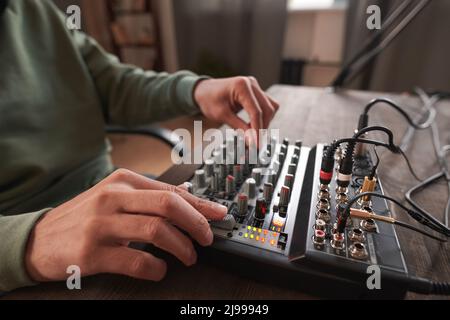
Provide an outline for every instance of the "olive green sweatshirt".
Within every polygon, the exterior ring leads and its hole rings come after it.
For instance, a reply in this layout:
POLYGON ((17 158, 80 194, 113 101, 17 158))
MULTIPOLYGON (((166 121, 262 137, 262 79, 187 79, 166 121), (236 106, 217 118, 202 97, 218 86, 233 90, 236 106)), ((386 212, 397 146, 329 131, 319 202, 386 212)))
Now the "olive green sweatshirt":
POLYGON ((193 99, 193 89, 200 77, 186 71, 173 74, 146 72, 131 66, 120 64, 116 58, 102 50, 95 41, 81 32, 68 30, 64 16, 49 0, 12 0, 0 18, 0 292, 32 284, 24 266, 24 257, 28 236, 35 223, 43 213, 90 187, 110 173, 112 168, 105 136, 105 123, 132 126, 151 123, 183 114, 194 114, 199 111, 193 99))

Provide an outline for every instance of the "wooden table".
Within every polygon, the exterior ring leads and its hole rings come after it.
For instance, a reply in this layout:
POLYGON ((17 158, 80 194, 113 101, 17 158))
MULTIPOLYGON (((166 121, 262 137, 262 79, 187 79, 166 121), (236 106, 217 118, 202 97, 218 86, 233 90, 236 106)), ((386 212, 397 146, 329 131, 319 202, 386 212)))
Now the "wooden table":
MULTIPOLYGON (((253 281, 214 267, 200 263, 190 268, 185 268, 174 260, 170 260, 168 276, 159 283, 146 282, 113 275, 100 275, 82 279, 82 290, 68 291, 64 283, 50 283, 28 288, 21 288, 3 298, 7 299, 194 299, 311 299, 315 298, 296 291, 267 285, 262 282, 253 281)), ((281 137, 285 136, 291 139, 302 139, 305 145, 311 146, 320 142, 329 142, 338 137, 350 136, 355 128, 359 114, 366 103, 375 97, 388 96, 404 106, 409 106, 411 114, 417 114, 420 104, 419 99, 406 95, 391 95, 369 92, 345 91, 336 94, 324 89, 286 86, 277 85, 270 88, 269 92, 282 106, 271 126, 280 129, 281 137)), ((397 228, 407 265, 411 274, 442 281, 450 281, 450 248, 448 244, 443 245, 415 233, 397 228)), ((379 171, 386 193, 399 199, 403 199, 403 193, 416 182, 410 175, 404 162, 400 157, 385 153, 379 171)), ((426 177, 438 170, 432 147, 429 129, 417 133, 408 153, 414 166, 421 177, 426 177)), ((397 136, 397 143, 407 127, 404 120, 393 110, 381 105, 371 111, 370 124, 383 124, 393 129, 397 136)), ((418 198, 424 206, 442 220, 447 195, 445 186, 442 182, 430 189, 418 198)), ((450 101, 440 103, 438 121, 444 143, 450 142, 450 101)), ((160 178, 175 185, 190 176, 189 170, 184 171, 184 176, 179 174, 179 170, 171 169, 160 178)), ((393 208, 394 215, 400 219, 412 223, 411 219, 402 212, 393 208)), ((410 293, 406 298, 443 298, 441 297, 427 297, 410 293)))

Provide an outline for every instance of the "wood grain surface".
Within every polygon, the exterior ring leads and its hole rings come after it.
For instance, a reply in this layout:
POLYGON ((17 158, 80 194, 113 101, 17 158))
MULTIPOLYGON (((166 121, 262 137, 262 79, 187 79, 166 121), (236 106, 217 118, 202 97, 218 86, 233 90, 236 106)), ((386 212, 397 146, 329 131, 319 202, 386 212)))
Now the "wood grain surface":
MULTIPOLYGON (((200 263, 193 267, 187 268, 170 258, 167 278, 158 283, 147 282, 114 275, 98 275, 82 279, 82 290, 68 291, 64 282, 43 284, 33 287, 19 289, 3 297, 5 299, 313 299, 317 298, 295 291, 244 278, 221 269, 200 263)), ((395 95, 371 92, 345 91, 333 93, 326 89, 284 86, 277 85, 269 88, 269 94, 279 102, 281 107, 270 127, 280 129, 281 135, 293 140, 301 138, 308 147, 321 142, 331 142, 334 138, 350 136, 355 128, 362 109, 372 98, 386 96, 395 100, 400 104, 408 107, 411 115, 416 115, 420 107, 420 100, 410 95, 395 95)), ((396 228, 410 274, 441 281, 450 281, 450 244, 443 245, 418 234, 400 228, 396 228)), ((404 192, 416 183, 408 171, 404 161, 399 156, 383 153, 379 173, 380 178, 388 195, 404 200, 404 192)), ((434 154, 429 129, 415 133, 413 144, 407 153, 420 176, 424 178, 438 171, 436 159, 434 154)), ((405 121, 394 110, 381 105, 372 109, 370 116, 370 124, 382 124, 391 128, 399 141, 407 127, 405 121)), ((447 195, 445 185, 442 181, 417 197, 420 203, 442 221, 447 195)), ((438 105, 438 123, 444 144, 450 142, 450 102, 446 101, 438 105)), ((192 175, 193 166, 171 168, 160 179, 175 184, 181 183, 192 175)), ((392 212, 396 218, 414 224, 408 216, 394 207, 392 212)), ((408 293, 407 299, 442 299, 442 297, 425 296, 408 293)), ((375 135, 374 138, 383 138, 375 135)))

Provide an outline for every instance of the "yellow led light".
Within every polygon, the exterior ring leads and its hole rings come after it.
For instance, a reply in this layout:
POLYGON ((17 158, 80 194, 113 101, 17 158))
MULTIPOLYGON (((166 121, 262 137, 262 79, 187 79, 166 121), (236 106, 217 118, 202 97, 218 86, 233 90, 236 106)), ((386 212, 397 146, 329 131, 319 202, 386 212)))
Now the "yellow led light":
POLYGON ((255 227, 253 227, 253 231, 256 232, 257 228, 255 227))
POLYGON ((250 238, 253 239, 254 237, 254 235, 252 234, 250 234, 250 238))
POLYGON ((248 238, 248 233, 245 233, 244 237, 247 238, 248 238))
POLYGON ((251 230, 251 226, 248 226, 247 229, 250 230, 251 230))
POLYGON ((256 236, 255 240, 256 238, 256 241, 259 241, 259 236, 256 236))
POLYGON ((259 227, 258 232, 261 233, 262 231, 261 227, 260 229, 259 227))

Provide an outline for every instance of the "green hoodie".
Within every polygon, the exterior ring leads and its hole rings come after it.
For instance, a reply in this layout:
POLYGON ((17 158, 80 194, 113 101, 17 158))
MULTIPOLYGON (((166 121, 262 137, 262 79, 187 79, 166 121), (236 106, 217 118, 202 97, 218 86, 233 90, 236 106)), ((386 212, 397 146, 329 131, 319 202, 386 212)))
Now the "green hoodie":
POLYGON ((65 16, 48 0, 12 0, 0 18, 0 277, 0 292, 33 284, 24 268, 24 257, 28 236, 35 223, 43 213, 90 187, 110 173, 113 169, 108 152, 108 144, 105 137, 105 123, 133 126, 162 120, 183 114, 194 114, 199 111, 193 99, 193 91, 199 77, 186 71, 173 74, 146 72, 131 66, 120 64, 116 58, 102 50, 95 41, 81 32, 67 30, 65 16))

